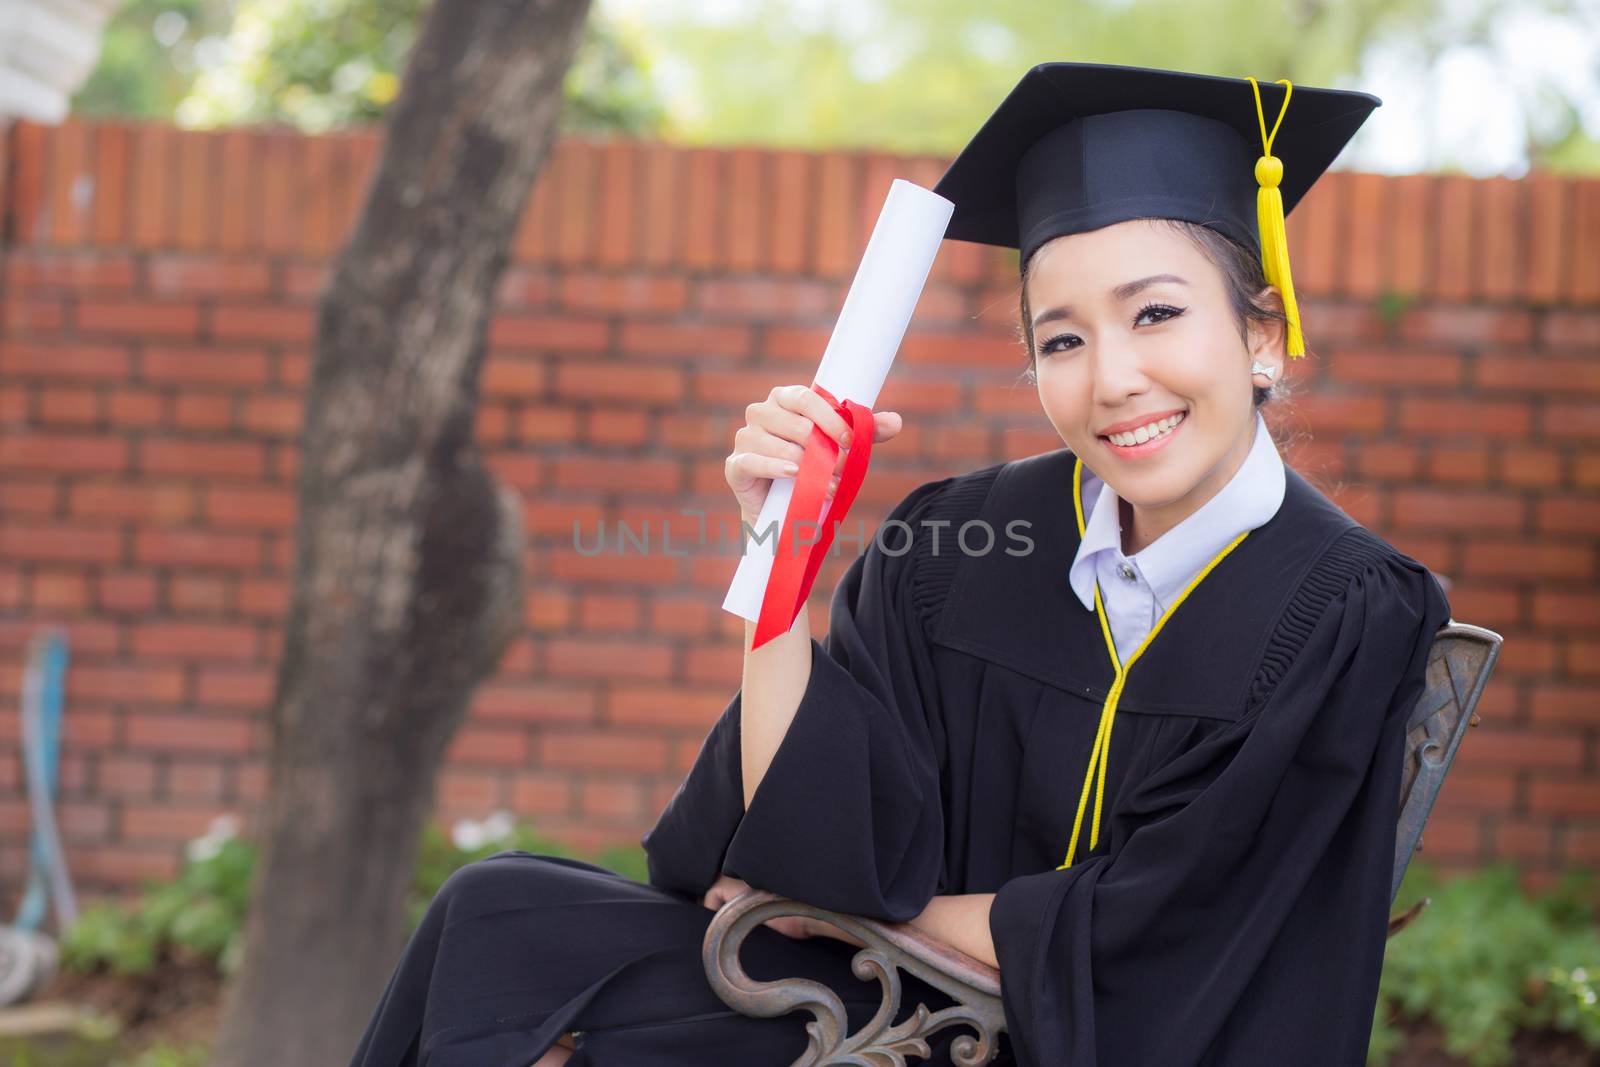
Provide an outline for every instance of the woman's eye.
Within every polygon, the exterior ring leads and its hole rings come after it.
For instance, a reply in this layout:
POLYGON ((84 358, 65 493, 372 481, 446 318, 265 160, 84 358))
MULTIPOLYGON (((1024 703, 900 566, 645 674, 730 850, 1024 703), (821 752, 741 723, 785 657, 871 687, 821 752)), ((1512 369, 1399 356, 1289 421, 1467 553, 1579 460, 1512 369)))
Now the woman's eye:
POLYGON ((1183 310, 1171 306, 1156 304, 1150 304, 1142 308, 1136 317, 1136 322, 1149 314, 1155 313, 1161 316, 1153 321, 1158 323, 1166 321, 1181 314, 1183 310))
POLYGON ((1079 340, 1076 335, 1068 334, 1060 334, 1048 339, 1041 344, 1039 350, 1039 355, 1048 355, 1058 350, 1056 346, 1060 343, 1068 341, 1075 341, 1079 340))

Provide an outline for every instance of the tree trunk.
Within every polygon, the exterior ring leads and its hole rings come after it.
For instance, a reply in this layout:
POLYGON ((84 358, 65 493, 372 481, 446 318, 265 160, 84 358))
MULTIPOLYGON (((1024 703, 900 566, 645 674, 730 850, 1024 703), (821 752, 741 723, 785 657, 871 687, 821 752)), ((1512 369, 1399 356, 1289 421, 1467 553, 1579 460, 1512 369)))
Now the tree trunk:
POLYGON ((558 128, 564 77, 580 39, 589 0, 448 0, 434 4, 419 33, 362 214, 321 295, 316 348, 302 439, 296 578, 273 706, 270 786, 242 968, 229 987, 213 1067, 333 1067, 347 1063, 403 947, 407 924, 404 901, 444 751, 463 718, 475 686, 494 668, 521 621, 523 535, 517 498, 487 474, 473 439, 474 417, 489 314, 518 219, 558 128))

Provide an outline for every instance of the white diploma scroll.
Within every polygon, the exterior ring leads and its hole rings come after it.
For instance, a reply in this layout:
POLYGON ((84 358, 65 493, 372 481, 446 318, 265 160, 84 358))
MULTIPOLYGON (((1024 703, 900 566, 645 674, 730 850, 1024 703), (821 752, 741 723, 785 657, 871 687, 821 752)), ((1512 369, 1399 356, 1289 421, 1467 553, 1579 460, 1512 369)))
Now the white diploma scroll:
MULTIPOLYGON (((893 181, 828 342, 814 381, 841 401, 852 400, 872 409, 907 329, 953 211, 953 202, 902 178, 893 181)), ((758 619, 776 549, 776 538, 791 499, 795 478, 775 478, 722 606, 726 610, 752 622, 758 619), (773 533, 758 540, 769 528, 773 533)), ((815 521, 822 524, 832 503, 827 499, 815 521)), ((797 535, 815 541, 815 532, 801 529, 797 535)))

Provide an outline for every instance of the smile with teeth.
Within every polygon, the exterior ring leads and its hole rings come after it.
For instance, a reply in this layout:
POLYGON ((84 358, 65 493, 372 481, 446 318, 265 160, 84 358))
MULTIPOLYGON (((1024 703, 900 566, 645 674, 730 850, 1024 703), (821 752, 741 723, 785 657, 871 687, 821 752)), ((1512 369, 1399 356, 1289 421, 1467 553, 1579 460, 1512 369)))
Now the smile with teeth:
POLYGON ((1106 435, 1106 439, 1117 446, 1126 447, 1144 443, 1152 439, 1166 435, 1186 417, 1186 413, 1179 414, 1153 422, 1129 432, 1106 435))

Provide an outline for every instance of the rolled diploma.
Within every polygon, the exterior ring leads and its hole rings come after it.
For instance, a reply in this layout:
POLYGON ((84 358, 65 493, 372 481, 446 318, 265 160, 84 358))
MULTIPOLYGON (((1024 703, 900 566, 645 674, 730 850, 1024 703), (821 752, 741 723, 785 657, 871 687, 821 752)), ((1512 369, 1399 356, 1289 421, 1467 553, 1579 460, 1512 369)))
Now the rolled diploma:
MULTIPOLYGON (((953 211, 952 201, 898 177, 893 181, 835 325, 814 380, 841 401, 851 399, 872 409, 907 329, 953 211)), ((775 478, 755 526, 758 535, 770 527, 775 533, 762 541, 752 537, 746 545, 722 608, 749 621, 757 621, 775 555, 775 541, 796 483, 794 477, 775 478)), ((824 521, 832 501, 826 499, 816 522, 824 521)), ((796 537, 816 539, 812 530, 798 530, 796 537)))

